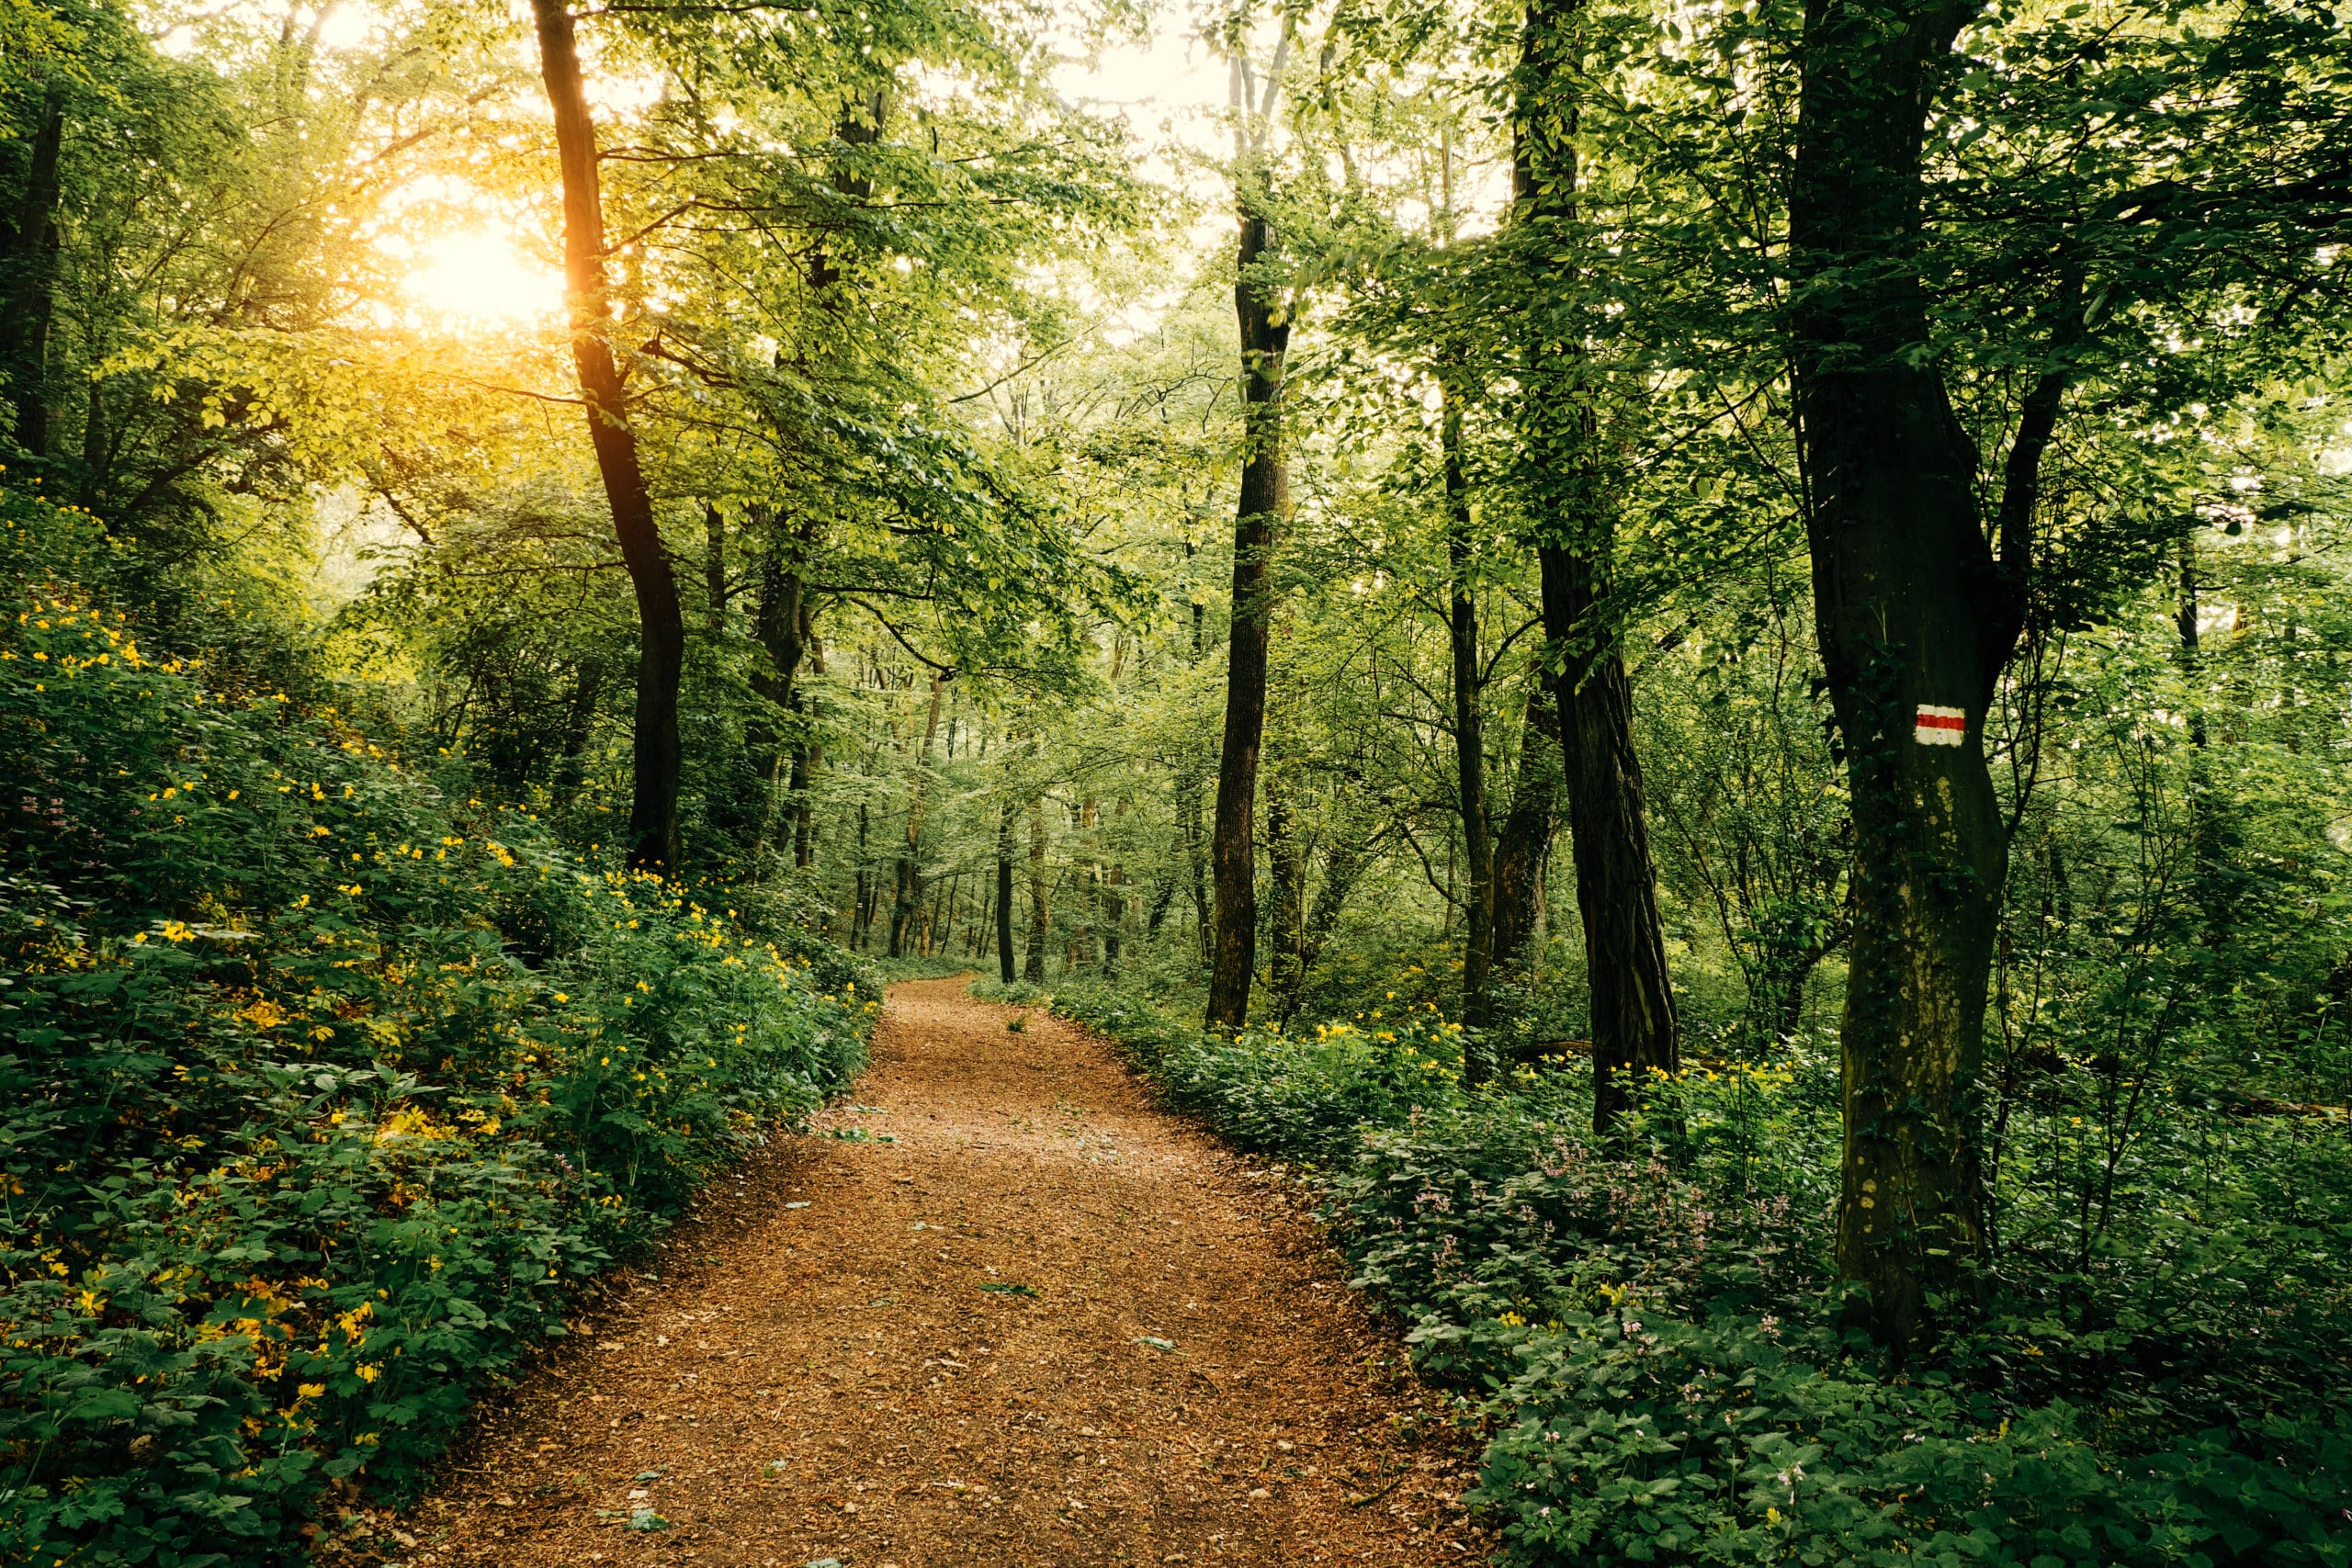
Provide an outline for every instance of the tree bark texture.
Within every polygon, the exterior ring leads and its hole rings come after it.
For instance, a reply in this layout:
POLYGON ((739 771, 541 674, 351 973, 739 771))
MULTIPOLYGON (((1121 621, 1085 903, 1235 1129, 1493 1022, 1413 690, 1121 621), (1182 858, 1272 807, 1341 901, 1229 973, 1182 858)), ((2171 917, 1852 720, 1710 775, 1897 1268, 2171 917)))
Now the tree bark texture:
POLYGON ((16 445, 33 456, 47 456, 49 442, 47 343, 52 315, 60 241, 54 215, 61 195, 60 165, 64 130, 65 89, 60 83, 47 88, 28 161, 27 182, 6 248, 5 296, 0 296, 0 367, 16 410, 13 434, 16 445))
MULTIPOLYGON (((1546 635, 1565 665, 1558 687, 1565 787, 1590 987, 1596 1133, 1611 1134, 1652 1072, 1672 1073, 1679 1066, 1677 1030, 1639 766, 1633 742, 1630 686, 1613 632, 1601 614, 1614 551, 1614 513, 1589 384, 1592 370, 1576 318, 1557 327, 1544 320, 1541 305, 1532 312, 1524 351, 1528 385, 1524 422, 1540 527, 1538 555, 1546 635)), ((1533 0, 1526 14, 1514 118, 1515 220, 1538 258, 1576 250, 1577 169, 1576 91, 1557 62, 1576 58, 1578 0, 1533 0)), ((1561 291, 1573 294, 1577 279, 1563 273, 1561 291)))
POLYGON ((1050 918, 1046 876, 1047 840, 1042 797, 1033 797, 1029 805, 1030 840, 1028 859, 1031 904, 1031 923, 1027 937, 1023 979, 1032 984, 1042 984, 1046 978, 1046 951, 1050 918))
MULTIPOLYGON (((1449 623, 1459 814, 1467 874, 1462 1021, 1473 1032, 1485 1031, 1491 1022, 1490 987, 1495 900, 1493 841, 1487 800, 1478 625, 1472 581, 1472 515, 1463 458, 1461 412, 1457 397, 1448 388, 1441 421, 1441 447, 1450 571, 1449 623)), ((1482 1044, 1475 1041, 1464 1060, 1464 1077, 1475 1084, 1489 1076, 1490 1061, 1482 1044)))
MULTIPOLYGON (((1584 929, 1590 1000, 1597 1133, 1609 1134, 1638 1100, 1650 1075, 1679 1070, 1678 1035, 1654 868, 1648 846, 1642 773, 1633 746, 1630 686, 1622 659, 1613 643, 1581 656, 1571 653, 1558 687, 1565 780, 1579 914, 1584 929)), ((1539 554, 1547 635, 1571 649, 1592 633, 1585 624, 1595 604, 1589 564, 1570 551, 1546 547, 1539 554)))
POLYGON ((1013 942, 1012 903, 1014 881, 1013 857, 1015 839, 1013 803, 1008 798, 1001 807, 996 852, 994 922, 1001 981, 1010 986, 1016 978, 1013 942))
POLYGON ((1278 526, 1287 508, 1287 475, 1283 441, 1282 401, 1288 325, 1269 288, 1252 274, 1271 246, 1270 222, 1245 200, 1238 243, 1235 297, 1242 355, 1244 452, 1234 546, 1227 694, 1212 841, 1216 912, 1207 1021, 1212 1029, 1238 1030, 1246 1023, 1256 956, 1255 801, 1259 755, 1263 730, 1271 617, 1271 569, 1278 526))
POLYGON ((677 698, 685 637, 681 605, 671 561, 662 541, 628 418, 623 379, 605 333, 611 323, 597 151, 578 59, 571 18, 562 0, 532 0, 546 90, 554 117, 563 193, 567 299, 572 350, 596 460, 639 610, 640 642, 635 717, 629 860, 635 865, 673 873, 681 856, 676 803, 682 765, 677 698))
POLYGON ((1917 265, 1928 78, 1972 8, 1962 5, 1906 3, 1867 16, 1835 0, 1807 0, 1791 216, 1794 397, 1810 502, 1807 522, 1820 646, 1849 776, 1854 827, 1853 925, 1843 1036, 1844 1142, 1837 1252, 1842 1274, 1867 1289, 1875 1331, 1899 1348, 1928 1332, 1931 1292, 1962 1290, 1983 1245, 1977 1105, 1982 1022, 2007 845, 1981 739, 1993 688, 2016 643, 2024 543, 2006 540, 1998 561, 1980 526, 1973 485, 1978 453, 1952 413, 1939 370, 1926 356, 1928 332, 1917 265))
MULTIPOLYGON (((764 664, 754 662, 748 681, 755 695, 789 716, 785 722, 796 728, 799 698, 797 676, 806 650, 807 614, 803 581, 772 552, 762 564, 760 591, 752 627, 765 655, 764 664)), ((796 773, 805 744, 799 735, 780 733, 775 722, 763 717, 747 725, 747 739, 765 794, 754 867, 763 863, 765 848, 782 808, 786 756, 792 758, 796 773)))
POLYGON ((910 787, 905 832, 896 870, 894 904, 888 947, 889 956, 900 956, 907 949, 921 894, 920 855, 927 795, 927 785, 940 719, 944 682, 935 671, 932 678, 925 729, 910 787))
POLYGON ((1493 879, 1495 913, 1491 960, 1495 971, 1509 975, 1521 969, 1543 911, 1544 872, 1556 821, 1562 753, 1559 748, 1559 701, 1556 679, 1539 668, 1530 684, 1510 803, 1497 834, 1493 879))

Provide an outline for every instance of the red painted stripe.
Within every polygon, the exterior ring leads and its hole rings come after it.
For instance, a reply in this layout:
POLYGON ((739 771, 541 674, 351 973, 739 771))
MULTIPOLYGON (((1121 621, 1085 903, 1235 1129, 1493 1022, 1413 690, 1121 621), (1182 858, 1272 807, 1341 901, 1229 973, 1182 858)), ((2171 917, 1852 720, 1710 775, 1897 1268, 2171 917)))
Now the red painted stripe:
POLYGON ((1921 714, 1917 716, 1917 728, 1963 730, 1967 728, 1965 718, 1921 714))

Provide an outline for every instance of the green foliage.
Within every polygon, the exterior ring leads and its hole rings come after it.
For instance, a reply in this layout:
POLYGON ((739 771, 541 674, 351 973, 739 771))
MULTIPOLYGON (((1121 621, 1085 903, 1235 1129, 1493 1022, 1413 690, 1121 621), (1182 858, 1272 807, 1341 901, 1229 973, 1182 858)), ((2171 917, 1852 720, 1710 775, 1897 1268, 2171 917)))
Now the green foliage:
POLYGON ((1242 1148, 1311 1161, 1344 1155, 1364 1127, 1385 1125, 1460 1102, 1461 1031, 1427 1010, 1287 1035, 1277 1026, 1228 1039, 1172 1024, 1156 1008, 1085 987, 1048 995, 1026 986, 1003 987, 989 981, 974 987, 981 997, 1051 1007, 1113 1037, 1159 1083, 1172 1105, 1200 1117, 1242 1148))
POLYGON ((0 741, 5 743, 5 970, 0 996, 0 1176, 6 1185, 0 1295, 0 1555, 191 1564, 281 1561, 323 1484, 359 1475, 397 1491, 416 1480, 482 1387, 561 1324, 579 1280, 646 1244, 712 1169, 804 1115, 858 1068, 876 996, 870 974, 775 943, 657 878, 599 870, 560 848, 528 813, 490 807, 403 764, 327 711, 307 711, 275 691, 225 683, 154 648, 110 590, 128 556, 77 513, 1 491, 0 741))
MULTIPOLYGON (((1827 1063, 1803 1054, 1770 1066, 1696 1069, 1654 1089, 1648 1121, 1621 1147, 1594 1145, 1582 1076, 1523 1072, 1504 1090, 1467 1094, 1446 1069, 1408 1086, 1391 1065, 1424 1052, 1325 1029, 1311 1042, 1264 1031, 1219 1041, 1132 998, 1067 987, 1043 1000, 1110 1035, 1169 1098, 1242 1145, 1306 1165, 1362 1287, 1403 1323, 1422 1373, 1453 1386, 1489 1433, 1480 1484, 1468 1499, 1495 1517, 1510 1564, 1881 1562, 2089 1564, 2341 1563, 2352 1560, 2352 1425, 2342 1416, 2352 1376, 2342 1345, 2352 1314, 2343 1155, 2172 1108, 2209 1151, 2227 1138, 2192 1214, 2177 1210, 2116 1237, 2095 1274, 2056 1279, 2031 1257, 1985 1280, 1988 1303, 1926 1363, 1906 1371, 1840 1328, 1826 1232, 1838 1145, 1827 1063)), ((2019 1228, 2046 1224, 2049 1210, 2017 1197, 2019 1228)))

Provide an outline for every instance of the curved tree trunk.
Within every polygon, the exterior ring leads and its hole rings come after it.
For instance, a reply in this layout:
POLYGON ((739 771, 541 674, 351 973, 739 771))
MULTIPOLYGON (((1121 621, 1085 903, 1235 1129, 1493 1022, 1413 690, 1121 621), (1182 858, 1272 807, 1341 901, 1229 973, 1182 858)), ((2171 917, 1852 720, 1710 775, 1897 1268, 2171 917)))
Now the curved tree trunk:
POLYGON ((682 762, 677 703, 685 633, 673 568, 659 533, 628 412, 624 383, 605 333, 611 322, 596 146, 578 61, 571 18, 562 0, 532 0, 546 90, 553 112, 563 192, 566 280, 571 345, 594 448, 623 558, 635 592, 641 630, 633 750, 633 791, 628 829, 630 863, 668 873, 675 871, 681 853, 676 807, 682 762))

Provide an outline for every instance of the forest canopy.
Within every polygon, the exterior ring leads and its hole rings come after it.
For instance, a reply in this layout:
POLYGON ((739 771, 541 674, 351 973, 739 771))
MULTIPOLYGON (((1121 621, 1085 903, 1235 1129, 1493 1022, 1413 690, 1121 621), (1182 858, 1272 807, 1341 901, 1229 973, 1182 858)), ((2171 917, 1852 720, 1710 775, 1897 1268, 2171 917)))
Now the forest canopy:
POLYGON ((0 0, 0 1162, 9 1187, 1 1241, 0 1545, 68 1563, 284 1562, 345 1499, 412 1490, 477 1393, 561 1323, 566 1292, 648 1241, 707 1175, 853 1077, 882 974, 978 972, 1112 1035, 1173 1104, 1307 1172, 1359 1278, 1486 1448, 1477 1507, 1510 1562, 2352 1562, 2352 493, 2343 250, 2352 240, 2352 25, 2303 0, 1348 0, 1165 8, 1090 4, 0 0))

